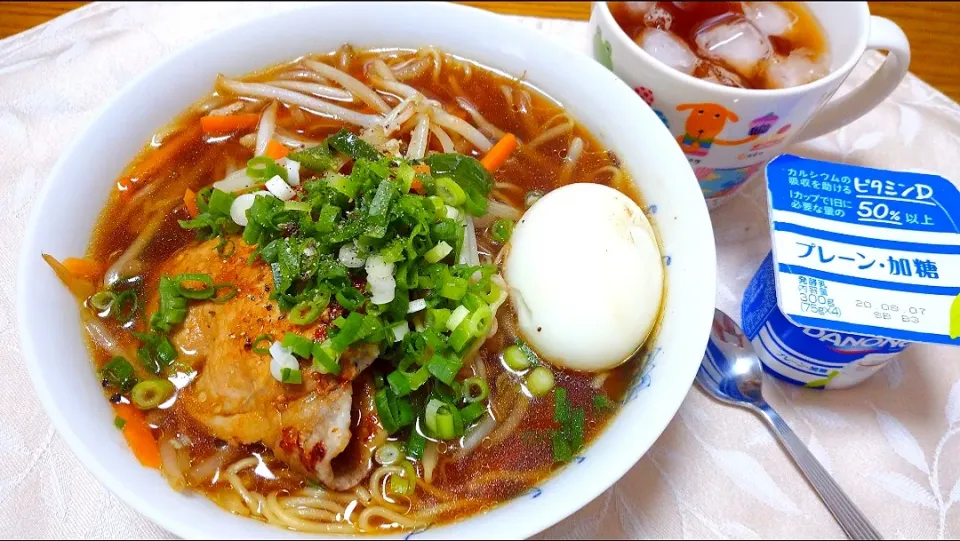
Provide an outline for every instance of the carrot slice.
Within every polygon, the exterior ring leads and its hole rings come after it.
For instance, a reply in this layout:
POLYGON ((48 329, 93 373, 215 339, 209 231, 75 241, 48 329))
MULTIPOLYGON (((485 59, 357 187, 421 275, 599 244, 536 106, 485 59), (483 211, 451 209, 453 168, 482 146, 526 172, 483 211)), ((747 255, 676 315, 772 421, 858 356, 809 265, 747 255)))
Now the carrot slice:
POLYGON ((64 259, 63 264, 69 272, 75 276, 89 280, 93 280, 102 275, 103 269, 99 263, 83 258, 71 258, 64 259))
POLYGON ((190 124, 181 131, 165 138, 160 147, 153 149, 148 149, 137 162, 125 172, 124 176, 118 181, 117 185, 122 194, 130 195, 145 184, 148 178, 161 170, 165 164, 176 157, 193 143, 197 142, 200 132, 200 127, 195 124, 190 124))
POLYGON ((287 147, 275 140, 270 139, 268 142, 265 151, 265 155, 275 160, 278 160, 288 155, 290 151, 287 147))
POLYGON ((412 167, 415 173, 424 174, 430 174, 431 171, 429 165, 421 163, 413 166, 412 167))
POLYGON ((42 254, 43 258, 54 271, 61 281, 79 301, 83 301, 97 291, 91 280, 82 278, 76 275, 56 259, 48 254, 42 254))
POLYGON ((419 178, 414 178, 411 184, 411 190, 417 193, 422 194, 424 193, 424 187, 422 183, 419 178))
POLYGON ((236 131, 255 127, 259 121, 260 116, 256 114, 241 114, 237 115, 232 115, 204 116, 200 118, 201 127, 204 133, 220 133, 236 131))
POLYGON ((191 218, 197 217, 200 213, 199 209, 196 202, 196 193, 191 190, 192 189, 187 188, 184 193, 183 200, 185 206, 191 218))
POLYGON ((161 463, 159 447, 142 412, 131 404, 115 404, 114 409, 117 416, 125 422, 122 431, 127 442, 136 457, 143 466, 159 469, 161 463))
POLYGON ((492 172, 505 163, 510 154, 516 149, 517 143, 517 139, 513 134, 507 133, 491 148, 481 161, 481 163, 488 171, 492 172))

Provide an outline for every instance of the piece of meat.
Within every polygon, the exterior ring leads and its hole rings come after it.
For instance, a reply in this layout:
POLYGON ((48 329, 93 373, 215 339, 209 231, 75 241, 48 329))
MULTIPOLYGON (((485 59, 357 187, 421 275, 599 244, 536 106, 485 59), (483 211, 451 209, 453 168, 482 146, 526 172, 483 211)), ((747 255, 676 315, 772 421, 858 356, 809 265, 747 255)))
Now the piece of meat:
MULTIPOLYGON (((246 261, 252 250, 238 238, 236 252, 225 260, 215 251, 216 241, 205 242, 183 249, 162 264, 147 289, 154 292, 161 274, 172 276, 183 273, 207 273, 215 283, 230 283, 237 287, 237 296, 224 303, 191 301, 185 321, 170 336, 182 359, 199 371, 197 378, 179 394, 178 404, 217 438, 240 444, 262 443, 293 468, 334 489, 346 489, 361 481, 370 467, 359 478, 354 467, 341 477, 332 463, 351 444, 351 414, 354 402, 354 381, 378 356, 378 346, 365 344, 350 348, 342 355, 340 376, 324 375, 313 370, 309 363, 302 363, 303 383, 299 385, 281 384, 270 373, 270 355, 253 353, 253 341, 260 335, 269 334, 279 341, 287 331, 310 337, 324 333, 333 315, 327 312, 309 327, 291 324, 269 297, 273 281, 269 267, 261 261, 249 266, 246 261)), ((365 440, 380 427, 373 407, 363 415, 378 428, 361 430, 365 440)), ((154 311, 158 301, 155 297, 147 306, 154 311)), ((373 385, 356 383, 362 389, 373 385)))
POLYGON ((329 472, 318 470, 321 481, 338 490, 344 490, 358 484, 366 478, 373 466, 373 456, 376 449, 386 441, 387 435, 377 417, 374 399, 375 387, 369 374, 361 374, 354 387, 353 405, 351 419, 352 437, 348 446, 343 452, 331 460, 329 472))
POLYGON ((285 426, 277 456, 301 471, 315 473, 317 479, 327 487, 334 490, 346 490, 360 483, 372 469, 372 459, 375 449, 385 441, 386 433, 382 428, 376 415, 373 397, 375 390, 372 380, 368 375, 361 374, 354 384, 354 392, 351 399, 349 385, 343 382, 325 393, 317 393, 314 399, 301 400, 294 403, 283 413, 285 426), (307 437, 294 427, 298 426, 309 426, 312 421, 318 418, 322 420, 307 437))

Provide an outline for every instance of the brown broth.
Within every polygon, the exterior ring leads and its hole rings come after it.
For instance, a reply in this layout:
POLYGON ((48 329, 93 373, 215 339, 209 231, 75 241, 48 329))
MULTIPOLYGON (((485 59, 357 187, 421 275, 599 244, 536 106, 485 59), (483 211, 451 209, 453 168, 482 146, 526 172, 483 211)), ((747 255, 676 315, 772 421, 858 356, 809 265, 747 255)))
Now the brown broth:
MULTIPOLYGON (((142 255, 144 272, 130 283, 142 293, 155 291, 158 265, 179 250, 197 242, 191 232, 182 230, 176 220, 189 218, 181 199, 186 188, 196 191, 220 179, 252 157, 252 150, 240 143, 241 133, 218 137, 204 136, 196 127, 204 111, 196 105, 167 128, 159 144, 148 146, 121 176, 97 224, 89 250, 89 258, 110 263, 126 250, 145 226, 152 209, 161 209, 162 224, 142 255)), ((520 494, 539 483, 555 469, 548 432, 553 429, 553 401, 549 396, 533 400, 517 431, 496 446, 481 445, 473 454, 456 464, 448 456, 456 446, 440 459, 433 485, 452 494, 452 498, 469 497, 476 502, 439 515, 438 522, 453 521, 479 512, 520 494), (489 472, 516 473, 516 480, 488 483, 472 489, 470 482, 489 472)), ((479 66, 460 62, 444 63, 435 81, 430 69, 405 83, 442 102, 450 113, 470 119, 457 104, 456 97, 465 95, 492 124, 517 135, 520 141, 530 141, 564 112, 557 104, 522 82, 502 76, 479 66), (528 92, 529 103, 520 97, 528 92)), ((570 180, 616 183, 615 187, 642 203, 629 180, 596 172, 619 164, 617 157, 597 143, 580 125, 575 125, 572 134, 544 143, 534 152, 519 150, 495 173, 495 179, 518 185, 521 193, 503 192, 515 205, 522 205, 523 194, 531 190, 549 190, 559 186, 558 178, 570 140, 574 135, 584 140, 584 151, 570 180)), ((192 468, 224 448, 227 444, 214 438, 175 401, 166 408, 148 413, 156 436, 186 440, 192 468)), ((249 456, 260 456, 277 478, 267 479, 247 470, 240 475, 249 489, 265 493, 276 490, 293 492, 305 486, 306 480, 289 469, 260 444, 233 448, 233 460, 249 456)), ((594 411, 591 400, 599 392, 593 387, 595 374, 556 370, 557 384, 566 388, 573 407, 584 407, 586 414, 585 441, 589 443, 608 422, 614 411, 594 411)), ((499 331, 481 349, 494 401, 498 395, 493 381, 507 373, 500 358, 501 351, 515 340, 515 315, 507 303, 498 313, 499 331)), ((317 140, 343 127, 339 124, 282 106, 278 116, 278 127, 317 140)), ((214 481, 191 482, 187 485, 237 513, 245 511, 222 476, 214 481)), ((613 400, 622 399, 639 364, 636 358, 616 368, 600 389, 613 400)), ((448 498, 420 493, 412 503, 412 510, 423 510, 444 503, 448 498)), ((263 82, 292 69, 295 63, 277 66, 243 79, 263 82)), ((371 53, 357 54, 346 68, 354 76, 365 81, 363 66, 371 53)), ((477 231, 480 253, 492 257, 498 250, 485 231, 477 231)), ((109 361, 110 354, 90 344, 97 367, 109 361)), ((259 112, 266 104, 262 102, 249 102, 244 112, 259 112)), ((138 329, 144 329, 144 316, 154 308, 141 305, 138 329)), ((212 95, 202 102, 231 102, 230 96, 212 95)), ((392 52, 398 59, 413 56, 410 51, 392 52)), ((336 66, 336 53, 320 58, 336 66)))

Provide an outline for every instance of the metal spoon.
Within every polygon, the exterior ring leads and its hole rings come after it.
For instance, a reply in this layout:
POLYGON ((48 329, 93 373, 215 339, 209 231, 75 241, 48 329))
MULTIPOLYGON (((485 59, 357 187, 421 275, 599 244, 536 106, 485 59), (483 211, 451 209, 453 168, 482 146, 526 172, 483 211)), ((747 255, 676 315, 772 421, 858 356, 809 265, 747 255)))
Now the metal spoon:
POLYGON ((720 310, 716 310, 710 340, 696 379, 703 389, 718 400, 753 410, 767 421, 779 441, 787 451, 850 539, 882 539, 882 537, 784 421, 764 400, 761 393, 762 373, 761 363, 754 351, 752 345, 735 321, 720 310))

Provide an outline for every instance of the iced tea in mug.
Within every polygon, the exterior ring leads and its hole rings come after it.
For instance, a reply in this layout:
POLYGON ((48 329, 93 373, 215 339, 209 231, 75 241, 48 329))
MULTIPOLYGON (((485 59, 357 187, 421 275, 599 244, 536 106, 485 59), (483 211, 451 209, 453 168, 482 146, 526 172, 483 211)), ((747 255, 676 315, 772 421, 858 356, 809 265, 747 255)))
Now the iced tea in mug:
POLYGON ((895 89, 907 72, 910 61, 909 44, 901 29, 889 20, 870 15, 867 2, 594 2, 590 22, 594 58, 612 71, 639 94, 666 127, 691 165, 708 205, 715 206, 736 192, 750 177, 759 176, 766 162, 784 151, 789 145, 825 134, 846 125, 874 108, 895 89), (843 96, 833 97, 867 49, 889 51, 878 70, 843 96))
POLYGON ((821 78, 829 72, 830 61, 827 41, 817 20, 803 4, 792 2, 619 2, 610 4, 611 13, 624 32, 653 57, 672 68, 697 78, 732 87, 760 89, 787 88, 804 84, 821 78))

